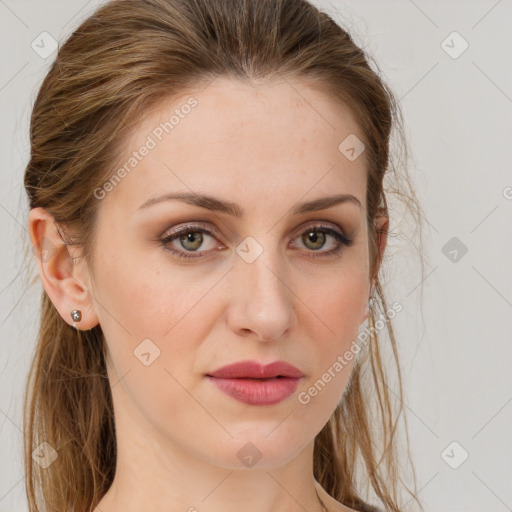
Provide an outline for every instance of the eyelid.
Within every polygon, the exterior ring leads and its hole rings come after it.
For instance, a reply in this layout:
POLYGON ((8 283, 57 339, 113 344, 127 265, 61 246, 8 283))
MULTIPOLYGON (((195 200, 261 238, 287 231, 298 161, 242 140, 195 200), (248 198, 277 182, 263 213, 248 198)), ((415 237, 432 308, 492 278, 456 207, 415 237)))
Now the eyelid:
MULTIPOLYGON (((222 237, 221 233, 214 225, 204 221, 192 221, 194 222, 184 224, 170 230, 166 230, 159 238, 166 238, 182 232, 186 230, 188 231, 199 228, 203 229, 207 232, 211 232, 218 238, 222 237)), ((344 237, 349 240, 353 239, 353 234, 349 234, 342 227, 331 221, 323 220, 310 220, 303 223, 293 231, 293 236, 295 237, 303 233, 308 228, 312 229, 315 228, 320 229, 319 224, 323 224, 328 225, 334 229, 339 230, 344 237)), ((241 242, 244 237, 239 237, 241 242)))
MULTIPOLYGON (((315 221, 314 224, 303 224, 297 228, 296 233, 291 240, 293 241, 308 230, 323 232, 337 240, 337 247, 326 251, 307 251, 307 257, 312 259, 333 257, 342 253, 343 249, 350 247, 354 244, 354 234, 347 236, 344 229, 335 224, 328 221, 315 221)), ((199 221, 190 224, 186 224, 167 232, 160 239, 161 244, 176 257, 191 261, 202 258, 208 258, 214 250, 200 251, 187 251, 166 246, 174 239, 184 233, 197 232, 201 232, 215 238, 218 230, 207 223, 199 221)), ((217 249, 222 248, 217 245, 217 249)), ((220 245, 224 245, 221 241, 220 245)))
POLYGON ((205 232, 211 232, 220 237, 220 233, 215 226, 203 221, 197 221, 199 222, 185 223, 177 227, 164 231, 160 238, 167 238, 171 236, 175 235, 184 231, 191 231, 198 228, 204 229, 205 232))
POLYGON ((345 238, 349 239, 351 238, 347 232, 342 227, 335 223, 331 221, 323 220, 309 220, 300 225, 293 233, 293 237, 303 233, 306 229, 320 229, 323 227, 329 227, 335 230, 340 232, 345 238))

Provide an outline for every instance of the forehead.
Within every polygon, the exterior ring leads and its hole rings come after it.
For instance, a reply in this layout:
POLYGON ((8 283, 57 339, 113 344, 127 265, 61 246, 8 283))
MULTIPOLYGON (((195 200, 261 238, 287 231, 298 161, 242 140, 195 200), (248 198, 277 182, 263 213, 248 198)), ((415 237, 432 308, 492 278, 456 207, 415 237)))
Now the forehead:
POLYGON ((117 167, 124 166, 127 175, 112 193, 131 203, 142 202, 155 192, 174 191, 222 192, 233 188, 240 194, 246 194, 249 201, 257 192, 261 198, 277 195, 290 196, 297 201, 308 193, 312 197, 326 192, 353 193, 365 204, 366 171, 364 154, 352 161, 341 151, 340 144, 350 136, 362 140, 360 129, 349 109, 320 91, 297 79, 279 79, 257 84, 224 78, 217 78, 212 82, 191 88, 179 95, 161 101, 149 109, 122 146, 122 157, 117 167))

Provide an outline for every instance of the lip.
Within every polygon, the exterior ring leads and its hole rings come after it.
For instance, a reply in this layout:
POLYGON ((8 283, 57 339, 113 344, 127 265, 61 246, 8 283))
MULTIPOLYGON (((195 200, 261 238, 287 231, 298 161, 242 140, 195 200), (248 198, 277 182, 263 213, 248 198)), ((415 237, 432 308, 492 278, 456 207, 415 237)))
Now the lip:
POLYGON ((257 361, 241 361, 223 367, 205 376, 222 391, 241 402, 252 405, 272 405, 280 402, 295 392, 300 380, 304 375, 299 369, 283 361, 277 361, 263 366, 257 361))
POLYGON ((267 365, 263 365, 254 360, 245 360, 224 366, 206 375, 219 378, 247 378, 260 379, 271 378, 279 376, 284 377, 299 378, 305 375, 296 367, 284 361, 276 361, 267 365))

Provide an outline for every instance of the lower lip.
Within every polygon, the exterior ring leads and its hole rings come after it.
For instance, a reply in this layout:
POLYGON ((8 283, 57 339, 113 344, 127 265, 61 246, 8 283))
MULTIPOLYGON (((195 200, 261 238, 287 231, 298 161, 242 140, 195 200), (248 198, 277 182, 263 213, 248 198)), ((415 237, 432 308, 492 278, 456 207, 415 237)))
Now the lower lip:
POLYGON ((294 393, 297 388, 300 378, 293 378, 285 377, 257 380, 258 379, 228 378, 219 378, 207 376, 221 391, 244 403, 251 405, 272 405, 280 402, 294 393))

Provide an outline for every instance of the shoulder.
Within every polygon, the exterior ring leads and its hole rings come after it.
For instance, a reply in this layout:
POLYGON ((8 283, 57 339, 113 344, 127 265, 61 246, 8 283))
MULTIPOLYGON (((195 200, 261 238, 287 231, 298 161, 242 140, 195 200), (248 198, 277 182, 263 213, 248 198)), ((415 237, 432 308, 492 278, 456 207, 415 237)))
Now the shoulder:
POLYGON ((346 506, 339 502, 331 496, 318 484, 318 492, 322 500, 326 506, 329 512, 385 512, 382 509, 369 505, 365 503, 361 503, 356 509, 346 506))
POLYGON ((359 512, 384 512, 384 510, 367 504, 365 504, 364 507, 359 509, 359 512))
POLYGON ((367 504, 364 504, 356 509, 351 508, 344 505, 333 499, 333 504, 329 506, 329 512, 385 512, 381 509, 367 504))

